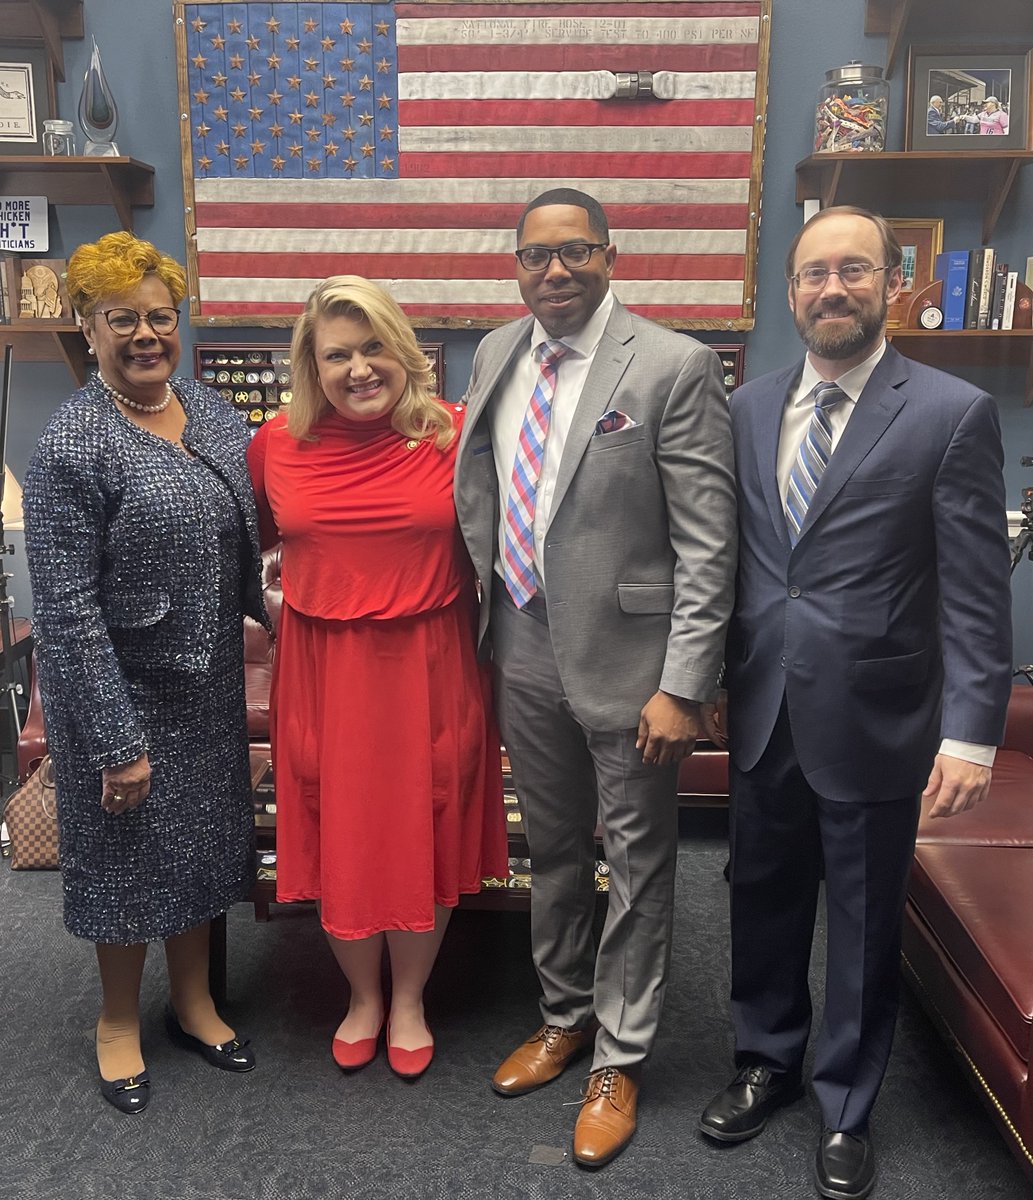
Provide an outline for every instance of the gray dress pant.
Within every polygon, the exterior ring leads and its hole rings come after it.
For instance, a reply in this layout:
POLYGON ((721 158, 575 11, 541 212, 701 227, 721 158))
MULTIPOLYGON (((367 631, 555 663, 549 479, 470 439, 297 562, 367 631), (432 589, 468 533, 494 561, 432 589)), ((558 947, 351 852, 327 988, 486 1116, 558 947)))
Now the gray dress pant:
POLYGON ((531 916, 532 954, 543 993, 541 1009, 544 1022, 570 1029, 585 1027, 594 1014, 600 1024, 592 1068, 637 1066, 648 1055, 656 1036, 669 965, 677 842, 676 766, 645 766, 635 744, 638 729, 594 730, 579 724, 566 702, 555 661, 544 600, 539 594, 524 610, 517 609, 497 580, 491 614, 499 721, 523 815, 532 865, 531 916), (604 849, 610 873, 607 914, 598 949, 594 948, 595 860, 594 830, 602 822, 604 849))

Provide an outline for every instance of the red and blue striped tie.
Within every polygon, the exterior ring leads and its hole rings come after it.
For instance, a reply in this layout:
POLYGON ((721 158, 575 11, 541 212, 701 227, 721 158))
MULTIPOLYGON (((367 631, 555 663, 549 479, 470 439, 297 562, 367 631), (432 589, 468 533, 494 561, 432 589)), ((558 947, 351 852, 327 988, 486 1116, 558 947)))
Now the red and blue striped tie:
POLYGON ((790 543, 795 547, 799 539, 803 523, 819 483, 828 464, 832 449, 832 432, 828 411, 847 397, 835 383, 821 382, 812 390, 815 406, 808 428, 801 442, 788 484, 785 507, 790 543))
POLYGON ((533 353, 540 362, 540 373, 520 430, 506 507, 504 531, 504 576, 507 588, 516 606, 522 609, 538 590, 533 561, 533 531, 537 489, 543 463, 560 360, 569 348, 557 341, 546 341, 535 347, 533 353))

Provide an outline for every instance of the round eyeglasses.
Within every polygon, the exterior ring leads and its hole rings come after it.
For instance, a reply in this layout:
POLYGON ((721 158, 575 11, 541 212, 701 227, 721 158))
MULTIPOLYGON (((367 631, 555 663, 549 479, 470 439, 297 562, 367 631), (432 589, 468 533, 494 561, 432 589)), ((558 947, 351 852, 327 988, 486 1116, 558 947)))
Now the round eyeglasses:
POLYGON ((890 269, 886 266, 876 267, 870 264, 858 262, 844 264, 838 271, 816 266, 804 268, 789 279, 802 291, 821 291, 827 284, 830 276, 837 275, 844 287, 851 289, 863 287, 871 283, 877 272, 890 269))
POLYGON ((153 333, 160 335, 171 334, 178 326, 180 314, 177 309, 169 307, 160 307, 141 314, 129 308, 115 308, 103 311, 102 314, 113 332, 120 336, 129 336, 135 333, 141 321, 146 321, 153 333))
POLYGON ((534 245, 515 251, 515 256, 525 270, 536 273, 546 270, 554 257, 558 257, 562 265, 568 268, 580 268, 587 265, 595 251, 606 249, 608 243, 593 244, 582 242, 572 242, 556 248, 534 245))

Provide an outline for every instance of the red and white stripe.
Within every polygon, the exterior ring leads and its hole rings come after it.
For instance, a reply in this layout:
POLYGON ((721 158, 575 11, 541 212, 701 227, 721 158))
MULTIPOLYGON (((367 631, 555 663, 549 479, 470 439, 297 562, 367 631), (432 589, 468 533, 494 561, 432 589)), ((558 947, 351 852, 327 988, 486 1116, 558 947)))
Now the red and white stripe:
POLYGON ((397 4, 398 75, 398 180, 196 179, 194 186, 200 314, 216 320, 297 313, 315 284, 331 273, 357 273, 383 282, 417 323, 432 324, 434 318, 509 319, 525 312, 515 284, 514 226, 526 202, 548 187, 573 186, 594 195, 606 208, 618 257, 612 290, 629 307, 657 319, 726 321, 749 316, 743 282, 750 231, 750 178, 754 139, 761 136, 755 119, 761 0, 684 0, 644 3, 546 5, 397 4), (655 90, 670 98, 641 101, 609 100, 616 71, 655 71, 655 90))

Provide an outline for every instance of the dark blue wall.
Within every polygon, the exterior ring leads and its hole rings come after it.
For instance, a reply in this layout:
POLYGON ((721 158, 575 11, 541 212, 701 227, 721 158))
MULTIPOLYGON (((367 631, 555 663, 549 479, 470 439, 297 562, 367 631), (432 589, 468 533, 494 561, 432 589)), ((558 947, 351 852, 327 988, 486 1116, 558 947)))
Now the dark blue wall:
MULTIPOLYGON (((826 69, 854 60, 884 64, 885 39, 865 37, 863 0, 774 0, 755 330, 746 335, 703 335, 713 341, 742 340, 746 343, 746 373, 749 378, 777 368, 798 355, 798 343, 786 304, 782 265, 785 249, 802 219, 795 201, 795 164, 810 151, 815 100, 826 69)), ((65 43, 68 83, 58 86, 58 114, 74 118, 87 61, 90 33, 96 36, 121 115, 117 139, 121 151, 156 167, 156 205, 136 212, 136 232, 183 261, 185 255, 179 117, 171 5, 150 0, 127 6, 111 0, 85 0, 86 41, 65 43)), ((16 365, 8 461, 20 477, 37 435, 54 408, 70 393, 70 376, 59 364, 16 365)), ((1000 404, 1006 452, 1009 509, 1018 509, 1021 487, 1033 484, 1033 471, 1019 467, 1020 455, 1033 453, 1033 422, 1023 404, 1025 371, 1001 369, 966 373, 995 394, 1000 404)), ((891 216, 945 217, 947 245, 966 247, 980 243, 980 213, 948 196, 930 195, 917 207, 889 194, 882 211, 891 216)), ((993 241, 1014 265, 1033 253, 1033 169, 1025 169, 993 241)), ((100 207, 51 209, 51 257, 65 257, 78 244, 116 227, 113 210, 100 207)), ((425 337, 445 341, 447 397, 456 398, 463 392, 478 334, 423 331, 425 337)), ((1019 566, 1015 579, 1016 661, 1033 660, 1033 632, 1029 627, 1033 563, 1019 566)), ((210 331, 183 328, 184 370, 189 371, 194 340, 267 340, 269 331, 216 328, 210 331)), ((903 148, 904 63, 900 63, 891 81, 890 150, 903 148)), ((930 32, 925 41, 1001 42, 1000 30, 982 29, 975 15, 972 27, 930 32)), ((1011 30, 1005 41, 1028 47, 1033 30, 1011 30)), ((22 559, 15 558, 15 591, 21 594, 22 559)))

